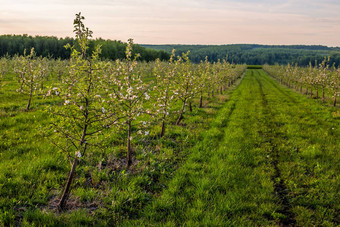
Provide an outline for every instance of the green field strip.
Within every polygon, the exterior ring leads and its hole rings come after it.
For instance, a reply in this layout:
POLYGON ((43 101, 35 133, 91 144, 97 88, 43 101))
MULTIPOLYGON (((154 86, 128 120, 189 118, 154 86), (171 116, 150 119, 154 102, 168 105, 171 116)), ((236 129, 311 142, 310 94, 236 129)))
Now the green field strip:
POLYGON ((240 85, 234 92, 224 108, 217 117, 214 127, 210 129, 205 138, 195 149, 192 155, 184 166, 178 170, 174 178, 170 183, 167 190, 150 206, 144 211, 145 219, 136 222, 140 224, 159 223, 173 225, 195 225, 199 224, 210 225, 239 225, 243 223, 269 225, 277 224, 280 214, 276 212, 279 208, 274 194, 273 184, 271 180, 272 170, 267 160, 265 151, 258 148, 260 139, 257 132, 252 129, 259 127, 257 118, 261 118, 261 99, 255 79, 250 70, 248 73, 240 85), (222 139, 217 139, 223 135, 222 139))
POLYGON ((340 145, 339 126, 339 121, 333 118, 329 110, 311 100, 277 85, 272 79, 262 73, 261 80, 265 84, 273 85, 271 89, 266 90, 266 98, 270 106, 271 112, 267 119, 275 125, 275 138, 273 143, 277 152, 277 166, 281 174, 280 179, 287 188, 287 196, 298 226, 307 225, 322 225, 331 226, 339 224, 339 168, 339 149, 340 145))
POLYGON ((248 70, 247 75, 221 111, 215 122, 203 140, 195 148, 188 160, 177 172, 165 191, 152 204, 142 211, 142 219, 126 222, 122 225, 137 224, 150 225, 231 225, 235 226, 254 225, 276 225, 280 226, 295 225, 320 225, 333 226, 339 224, 339 153, 339 121, 332 118, 331 114, 328 109, 284 88, 271 79, 261 70, 248 70))

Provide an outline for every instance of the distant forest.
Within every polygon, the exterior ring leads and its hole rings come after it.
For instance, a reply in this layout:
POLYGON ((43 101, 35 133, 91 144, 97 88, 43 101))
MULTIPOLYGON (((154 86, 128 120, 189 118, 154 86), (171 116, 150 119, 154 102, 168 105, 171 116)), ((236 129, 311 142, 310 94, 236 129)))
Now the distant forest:
MULTIPOLYGON (((2 35, 0 38, 0 57, 7 55, 12 56, 17 55, 23 55, 25 48, 28 54, 32 47, 34 47, 35 51, 38 56, 55 58, 66 59, 70 58, 70 50, 65 49, 65 45, 68 43, 72 45, 77 43, 74 38, 68 38, 70 37, 62 38, 42 36, 14 35, 2 35)), ((90 40, 89 47, 89 53, 91 53, 96 45, 99 44, 102 46, 101 58, 104 59, 114 60, 119 59, 124 59, 125 55, 126 43, 119 41, 113 40, 96 39, 90 40)), ((152 61, 158 58, 162 60, 167 60, 170 58, 170 54, 166 53, 165 51, 152 49, 148 49, 137 44, 133 46, 133 53, 140 53, 141 57, 138 60, 145 61, 152 61)))
POLYGON ((325 57, 330 57, 330 64, 340 65, 340 47, 330 47, 317 45, 313 46, 301 45, 267 45, 245 44, 233 44, 229 45, 142 45, 143 47, 166 51, 167 53, 171 53, 172 49, 176 49, 176 53, 179 54, 190 50, 190 58, 193 62, 198 63, 204 60, 207 55, 209 62, 215 62, 219 59, 225 59, 228 54, 228 61, 238 64, 242 64, 245 63, 249 65, 277 64, 282 64, 295 63, 301 66, 309 65, 310 61, 314 65, 316 60, 319 64, 325 57))
MULTIPOLYGON (((176 49, 176 54, 179 55, 190 50, 190 58, 192 62, 197 63, 204 60, 207 55, 209 62, 216 62, 220 59, 225 59, 227 55, 230 63, 254 65, 272 64, 282 64, 295 63, 301 66, 307 66, 310 62, 314 65, 317 62, 321 62, 324 58, 330 56, 330 65, 340 66, 340 47, 330 47, 318 45, 313 46, 301 45, 267 45, 245 44, 217 45, 139 45, 135 44, 133 47, 133 54, 140 53, 141 56, 138 60, 145 61, 152 61, 158 58, 162 60, 169 60, 172 49, 176 49)), ((7 55, 11 56, 23 54, 25 49, 29 52, 33 46, 38 56, 54 58, 68 59, 71 51, 64 48, 67 43, 78 45, 74 38, 62 38, 42 36, 14 35, 0 35, 0 57, 7 55)), ((125 53, 126 43, 115 40, 106 40, 99 38, 90 40, 89 49, 90 54, 98 43, 102 46, 101 58, 110 60, 125 59, 125 53)))

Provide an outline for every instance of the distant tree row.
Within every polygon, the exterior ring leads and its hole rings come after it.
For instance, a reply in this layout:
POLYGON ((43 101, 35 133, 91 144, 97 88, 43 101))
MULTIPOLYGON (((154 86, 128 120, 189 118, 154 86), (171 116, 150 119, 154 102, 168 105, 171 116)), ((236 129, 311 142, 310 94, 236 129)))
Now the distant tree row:
MULTIPOLYGON (((25 50, 29 51, 33 47, 37 56, 54 58, 55 59, 69 59, 71 54, 70 50, 63 47, 68 44, 73 45, 78 45, 74 38, 59 38, 55 37, 39 36, 34 37, 26 35, 2 35, 0 38, 0 57, 5 56, 23 55, 25 50)), ((127 44, 123 42, 115 40, 106 40, 99 38, 100 39, 90 40, 88 53, 90 54, 94 51, 94 47, 98 45, 102 45, 100 57, 103 61, 105 59, 110 60, 125 59, 125 52, 127 44)), ((140 53, 140 56, 139 60, 144 61, 153 61, 158 58, 161 60, 167 60, 170 58, 170 54, 160 50, 148 49, 135 44, 132 51, 134 53, 140 53)))
POLYGON ((240 64, 257 65, 270 64, 268 65, 295 63, 301 66, 308 66, 311 61, 314 67, 315 62, 321 63, 325 57, 330 57, 330 65, 340 66, 340 48, 338 47, 333 48, 331 47, 317 45, 313 46, 301 45, 280 46, 268 45, 244 44, 235 44, 233 45, 141 45, 147 48, 152 48, 158 50, 163 50, 170 53, 172 49, 176 49, 177 54, 181 54, 190 50, 190 54, 189 56, 192 62, 198 63, 208 57, 208 61, 212 62, 216 62, 228 55, 228 61, 231 63, 240 64))
POLYGON ((288 64, 287 66, 281 65, 273 65, 275 66, 264 65, 263 69, 269 74, 280 81, 280 83, 284 84, 290 88, 294 88, 302 93, 305 87, 305 94, 315 98, 320 98, 319 93, 320 89, 322 93, 322 102, 326 102, 326 95, 329 94, 333 100, 333 106, 335 107, 337 103, 337 97, 340 97, 340 68, 337 68, 333 65, 329 65, 329 58, 325 58, 324 60, 317 65, 313 66, 310 63, 309 67, 299 67, 296 65, 292 65, 288 64))

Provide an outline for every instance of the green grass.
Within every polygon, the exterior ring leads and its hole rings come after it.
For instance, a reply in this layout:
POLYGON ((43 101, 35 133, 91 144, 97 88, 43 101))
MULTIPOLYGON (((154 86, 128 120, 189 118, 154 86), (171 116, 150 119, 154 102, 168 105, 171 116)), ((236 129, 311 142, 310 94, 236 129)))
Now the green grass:
POLYGON ((247 69, 262 69, 262 65, 247 65, 247 69))
POLYGON ((165 191, 151 204, 141 212, 141 218, 133 221, 129 220, 123 225, 164 225, 175 226, 179 225, 238 226, 249 226, 288 225, 309 226, 314 225, 335 226, 339 224, 339 155, 338 148, 340 147, 339 120, 332 117, 331 110, 280 86, 260 70, 249 70, 240 86, 235 90, 230 99, 221 111, 202 141, 196 145, 186 163, 178 170, 165 191))
MULTIPOLYGON (((109 132, 101 136, 109 138, 102 143, 102 148, 91 149, 87 157, 83 159, 78 168, 67 210, 59 213, 54 210, 56 202, 62 191, 70 166, 69 162, 64 158, 63 154, 44 137, 43 128, 49 123, 48 114, 42 110, 49 105, 54 105, 59 101, 55 99, 45 99, 41 96, 33 97, 32 108, 28 113, 24 111, 26 104, 26 96, 16 92, 18 85, 13 79, 13 74, 5 76, 6 84, 0 92, 0 216, 0 225, 46 225, 50 226, 57 225, 67 226, 74 225, 115 225, 123 220, 138 217, 139 211, 152 201, 155 195, 161 192, 166 186, 176 169, 184 163, 193 145, 201 139, 231 90, 223 96, 219 95, 207 102, 204 109, 196 108, 198 99, 194 104, 194 110, 185 114, 182 127, 169 123, 165 137, 161 139, 156 138, 160 131, 160 125, 153 125, 148 137, 136 137, 134 145, 134 154, 136 158, 132 170, 126 171, 122 164, 125 157, 125 135, 109 132), (103 167, 98 169, 99 162, 103 167)), ((169 122, 175 122, 177 117, 173 115, 169 122)))
MULTIPOLYGON (((237 88, 231 89, 223 96, 219 96, 207 103, 204 109, 194 108, 193 112, 185 115, 182 126, 169 125, 165 138, 156 139, 161 127, 154 124, 149 136, 136 138, 134 148, 136 160, 131 170, 127 171, 119 165, 125 156, 124 135, 108 133, 103 136, 109 136, 97 150, 92 150, 78 167, 67 211, 59 213, 54 210, 56 200, 60 194, 71 165, 41 133, 41 128, 50 121, 42 108, 58 101, 39 98, 34 99, 32 111, 24 112, 26 102, 25 97, 14 92, 16 85, 9 74, 6 85, 0 92, 0 225, 45 225, 50 226, 99 225, 120 225, 124 226, 153 225, 175 226, 179 225, 198 226, 282 226, 286 225, 309 226, 336 226, 340 224, 340 182, 339 149, 340 145, 340 119, 336 116, 337 109, 325 106, 279 85, 260 69, 248 69, 247 74, 237 88)), ((177 120, 175 115, 171 121, 177 120)))

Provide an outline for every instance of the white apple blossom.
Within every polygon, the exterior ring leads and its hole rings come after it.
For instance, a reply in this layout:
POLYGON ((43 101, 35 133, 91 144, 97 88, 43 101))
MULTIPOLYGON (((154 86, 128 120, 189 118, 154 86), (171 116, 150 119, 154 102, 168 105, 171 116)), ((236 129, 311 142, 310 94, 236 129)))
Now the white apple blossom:
POLYGON ((147 93, 143 93, 145 94, 145 99, 148 100, 150 99, 150 97, 147 93))

